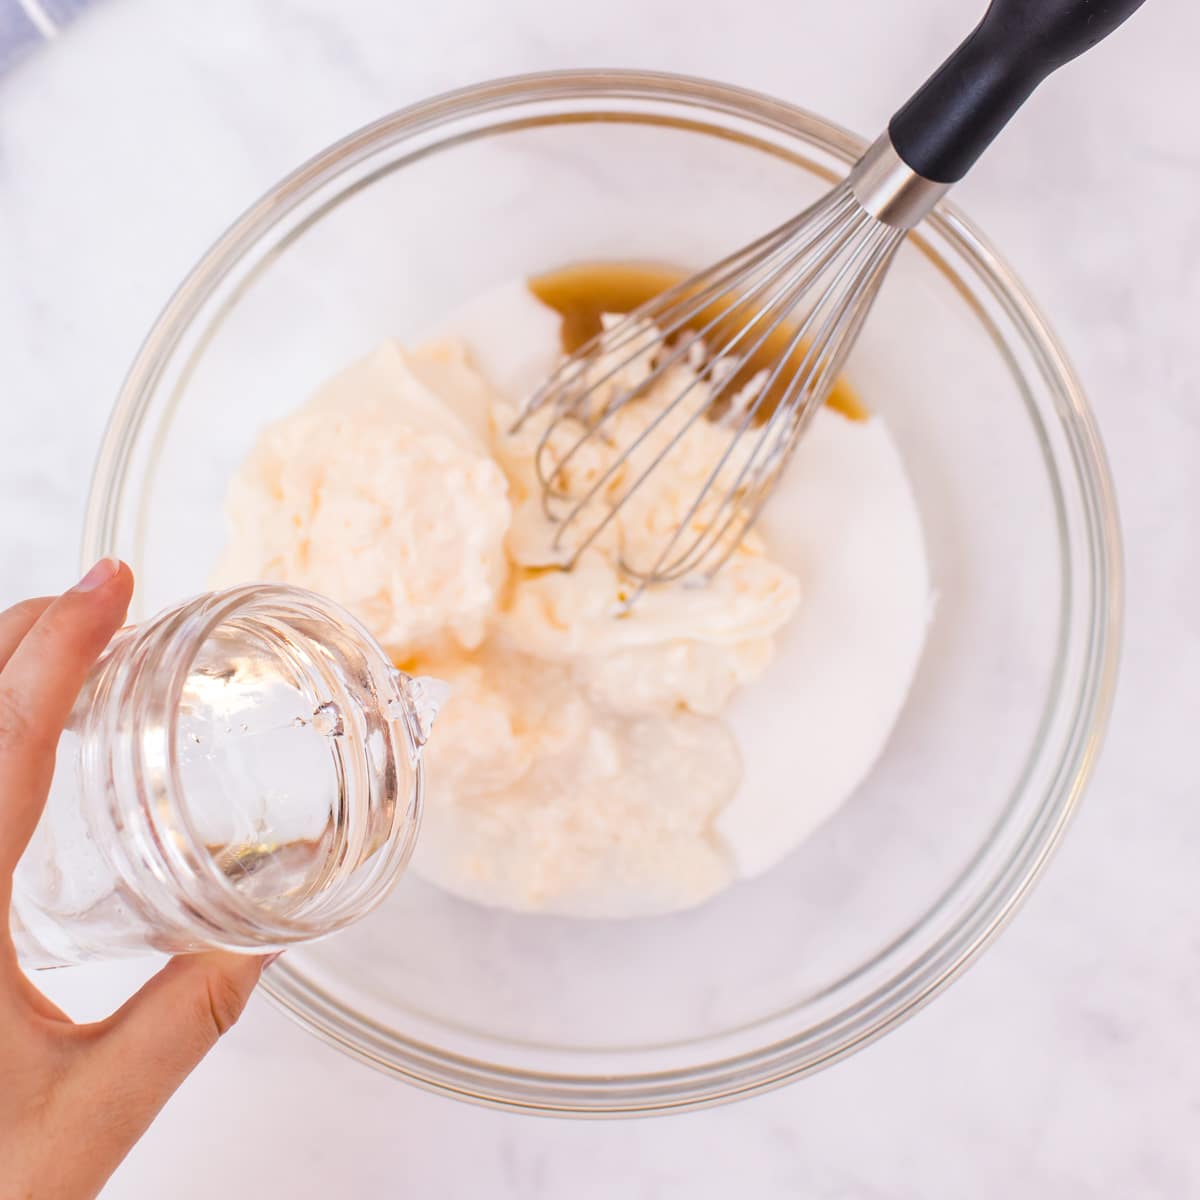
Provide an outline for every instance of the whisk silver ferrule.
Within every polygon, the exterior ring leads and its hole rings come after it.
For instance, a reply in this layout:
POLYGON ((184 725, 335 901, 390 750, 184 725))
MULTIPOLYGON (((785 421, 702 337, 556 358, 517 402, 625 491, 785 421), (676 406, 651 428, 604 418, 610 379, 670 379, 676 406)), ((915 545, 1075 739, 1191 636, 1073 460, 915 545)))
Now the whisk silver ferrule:
POLYGON ((849 174, 847 182, 854 196, 863 208, 880 222, 902 230, 909 230, 919 223, 950 188, 950 184, 931 181, 912 169, 895 150, 889 134, 885 132, 868 149, 849 174))

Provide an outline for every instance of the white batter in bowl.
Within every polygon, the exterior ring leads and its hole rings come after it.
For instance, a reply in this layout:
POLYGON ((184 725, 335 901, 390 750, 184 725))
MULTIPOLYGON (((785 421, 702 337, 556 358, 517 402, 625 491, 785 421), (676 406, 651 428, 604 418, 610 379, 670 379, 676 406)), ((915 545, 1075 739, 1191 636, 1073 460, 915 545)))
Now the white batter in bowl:
MULTIPOLYGON (((683 580, 649 590, 622 612, 631 585, 619 562, 654 553, 663 531, 680 524, 729 437, 716 423, 698 421, 679 434, 660 415, 676 394, 695 386, 694 364, 681 360, 606 425, 606 435, 573 459, 571 488, 582 494, 607 475, 623 446, 638 446, 621 470, 637 473, 671 444, 649 481, 567 572, 557 567, 533 461, 546 419, 539 414, 511 433, 529 392, 510 383, 547 373, 558 359, 559 318, 518 282, 477 298, 444 324, 443 338, 407 351, 391 340, 323 385, 312 399, 266 429, 231 483, 226 505, 231 537, 213 586, 264 579, 326 592, 359 616, 405 669, 452 685, 426 758, 428 780, 423 826, 413 869, 453 894, 506 909, 581 917, 643 917, 688 908, 775 864, 852 793, 879 755, 909 690, 924 639, 930 591, 919 516, 897 452, 881 419, 853 420, 828 407, 819 413, 760 524, 705 587, 683 580), (735 723, 720 719, 733 702, 735 723)), ((596 400, 641 382, 655 365, 647 357, 611 377, 596 400)), ((722 467, 733 481, 742 465, 734 455, 722 467)))

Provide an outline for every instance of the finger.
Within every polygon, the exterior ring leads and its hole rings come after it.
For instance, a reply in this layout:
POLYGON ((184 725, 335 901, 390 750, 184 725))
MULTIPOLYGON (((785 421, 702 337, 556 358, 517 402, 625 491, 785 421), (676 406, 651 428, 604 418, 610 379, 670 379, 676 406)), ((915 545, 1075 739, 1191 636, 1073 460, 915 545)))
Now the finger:
POLYGON ((111 1122, 120 1123, 131 1142, 138 1138, 179 1085, 240 1016, 259 979, 265 959, 214 951, 175 958, 110 1018, 89 1030, 90 1041, 82 1067, 95 1083, 95 1095, 112 1107, 111 1122))
MULTIPOLYGON (((263 960, 213 952, 174 959, 106 1022, 70 1029, 59 1044, 66 1049, 65 1065, 40 1113, 37 1137, 53 1146, 52 1158, 44 1155, 31 1176, 38 1186, 27 1193, 31 1196, 79 1197, 96 1195, 180 1083, 224 1031, 237 1019, 260 973, 263 960)), ((4 1167, 0 1166, 0 1192, 6 1197, 4 1167)))
POLYGON ((49 597, 40 597, 23 601, 0 613, 0 671, 4 668, 14 650, 32 626, 53 600, 49 597))
POLYGON ((6 875, 15 865, 37 823, 52 776, 58 739, 79 691, 96 658, 123 621, 133 589, 130 569, 114 560, 102 560, 70 591, 52 601, 17 645, 0 674, 0 876, 6 875))

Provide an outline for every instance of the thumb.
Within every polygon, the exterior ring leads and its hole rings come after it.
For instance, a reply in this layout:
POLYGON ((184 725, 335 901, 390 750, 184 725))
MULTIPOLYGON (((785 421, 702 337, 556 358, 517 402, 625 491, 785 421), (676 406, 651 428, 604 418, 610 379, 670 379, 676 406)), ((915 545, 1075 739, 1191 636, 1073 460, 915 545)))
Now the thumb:
POLYGON ((239 1018, 261 974, 266 959, 215 951, 176 957, 109 1018, 93 1029, 96 1035, 88 1048, 86 1073, 92 1077, 97 1098, 104 1097, 112 1103, 107 1124, 114 1134, 119 1127, 131 1143, 141 1135, 182 1081, 239 1018))
MULTIPOLYGON (((93 1025, 70 1027, 77 1048, 38 1101, 35 1118, 45 1151, 31 1196, 95 1196, 185 1077, 226 1030, 237 1020, 261 973, 264 960, 214 952, 176 958, 109 1019, 93 1025)), ((0 1193, 10 1194, 0 1180, 0 1193)), ((0 1174, 8 1178, 3 1162, 0 1174)))

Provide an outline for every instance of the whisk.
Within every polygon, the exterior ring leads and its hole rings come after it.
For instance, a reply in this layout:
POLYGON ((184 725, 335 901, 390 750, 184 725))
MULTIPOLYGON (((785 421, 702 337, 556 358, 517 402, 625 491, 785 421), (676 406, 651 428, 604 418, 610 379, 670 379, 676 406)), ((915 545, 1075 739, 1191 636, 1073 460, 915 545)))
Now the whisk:
POLYGON ((969 168, 1045 76, 1102 40, 1138 8, 1143 0, 993 0, 979 25, 899 111, 842 182, 805 211, 709 268, 656 296, 603 330, 567 359, 526 405, 517 429, 540 413, 548 417, 534 455, 546 514, 554 523, 554 550, 569 569, 675 452, 697 421, 715 422, 727 439, 680 520, 667 529, 648 557, 620 564, 633 582, 626 608, 649 586, 683 578, 700 581, 713 577, 742 543, 801 436, 836 381, 897 250, 907 234, 969 168), (683 365, 692 366, 667 404, 656 406, 644 426, 634 423, 628 444, 614 444, 615 416, 683 365), (750 388, 743 387, 746 366, 771 338, 785 346, 750 388), (607 466, 599 474, 574 471, 598 439, 605 444, 607 466))

